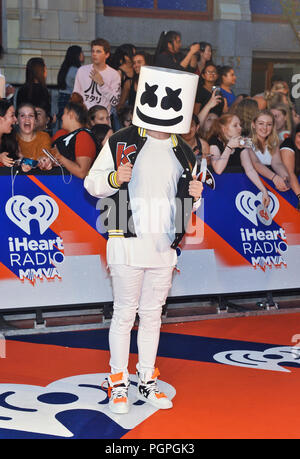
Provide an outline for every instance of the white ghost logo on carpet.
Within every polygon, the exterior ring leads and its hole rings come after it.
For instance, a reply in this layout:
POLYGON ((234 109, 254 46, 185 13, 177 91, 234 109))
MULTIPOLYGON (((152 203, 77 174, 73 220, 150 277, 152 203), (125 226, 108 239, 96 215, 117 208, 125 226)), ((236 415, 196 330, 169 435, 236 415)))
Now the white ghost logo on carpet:
MULTIPOLYGON (((131 404, 130 412, 125 415, 118 415, 111 412, 108 406, 107 392, 100 388, 108 374, 88 374, 69 377, 54 382, 45 387, 17 384, 0 384, 0 428, 69 438, 74 434, 55 417, 60 413, 71 410, 91 410, 104 414, 124 429, 131 430, 158 410, 149 404, 136 400, 137 375, 130 375, 129 399, 131 404)), ((171 399, 175 396, 176 391, 172 386, 162 381, 158 381, 160 389, 171 399)))

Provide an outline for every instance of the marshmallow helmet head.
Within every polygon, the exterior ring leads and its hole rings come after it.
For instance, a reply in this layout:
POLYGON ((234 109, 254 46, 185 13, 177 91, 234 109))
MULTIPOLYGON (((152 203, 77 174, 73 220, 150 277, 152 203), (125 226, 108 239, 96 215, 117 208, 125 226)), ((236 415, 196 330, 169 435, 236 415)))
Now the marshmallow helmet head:
POLYGON ((191 123, 198 83, 198 75, 177 70, 147 66, 142 66, 140 72, 135 104, 132 123, 137 126, 147 129, 162 132, 180 134, 189 132, 191 123))

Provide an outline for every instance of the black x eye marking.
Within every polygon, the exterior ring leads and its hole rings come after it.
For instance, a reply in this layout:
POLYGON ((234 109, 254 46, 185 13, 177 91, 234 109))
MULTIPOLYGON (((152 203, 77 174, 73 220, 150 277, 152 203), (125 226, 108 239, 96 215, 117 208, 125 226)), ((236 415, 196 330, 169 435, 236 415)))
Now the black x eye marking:
POLYGON ((171 108, 178 112, 182 109, 182 102, 180 98, 179 97, 180 92, 181 94, 182 89, 172 90, 171 88, 167 87, 166 86, 166 90, 167 96, 163 97, 161 104, 162 109, 167 110, 171 108))
POLYGON ((157 97, 155 94, 156 89, 157 91, 158 85, 155 85, 151 86, 146 83, 145 84, 145 90, 141 96, 141 104, 143 105, 147 104, 151 107, 153 108, 154 107, 157 105, 157 97))

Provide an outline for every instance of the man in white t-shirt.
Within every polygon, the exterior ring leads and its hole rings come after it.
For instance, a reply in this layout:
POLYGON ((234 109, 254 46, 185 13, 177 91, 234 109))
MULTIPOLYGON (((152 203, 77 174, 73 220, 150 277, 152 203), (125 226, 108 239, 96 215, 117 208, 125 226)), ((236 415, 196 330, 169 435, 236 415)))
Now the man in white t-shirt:
POLYGON ((142 67, 132 125, 115 133, 104 146, 84 182, 85 187, 91 195, 101 198, 100 206, 103 211, 103 224, 108 228, 107 261, 111 274, 114 299, 113 316, 110 327, 109 336, 111 373, 108 377, 109 407, 113 413, 124 414, 129 411, 128 389, 129 383, 128 365, 130 344, 130 334, 138 311, 139 323, 137 340, 138 348, 138 362, 137 366, 138 382, 137 397, 161 410, 172 408, 172 401, 158 389, 157 380, 159 373, 155 366, 160 333, 162 307, 165 303, 172 281, 172 276, 177 259, 176 248, 184 235, 191 211, 200 205, 202 185, 195 177, 197 165, 195 156, 190 148, 182 139, 171 132, 187 132, 190 128, 198 78, 195 74, 148 67, 142 67))
POLYGON ((77 93, 81 95, 85 104, 88 109, 95 105, 101 105, 107 108, 108 112, 111 113, 111 109, 118 104, 121 92, 121 79, 119 73, 108 65, 105 63, 110 55, 110 46, 108 42, 100 37, 91 42, 91 52, 92 64, 81 66, 77 72, 73 90, 73 93, 77 93))

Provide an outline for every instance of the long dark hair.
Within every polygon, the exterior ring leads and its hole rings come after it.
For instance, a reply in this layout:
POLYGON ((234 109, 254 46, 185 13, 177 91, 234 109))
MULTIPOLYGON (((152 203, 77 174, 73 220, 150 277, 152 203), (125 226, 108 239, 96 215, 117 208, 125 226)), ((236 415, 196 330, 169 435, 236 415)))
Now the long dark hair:
POLYGON ((208 42, 202 41, 199 43, 200 47, 200 52, 204 52, 206 48, 206 47, 210 47, 212 52, 212 45, 208 42))
POLYGON ((69 112, 70 111, 74 112, 75 115, 78 122, 78 123, 82 125, 82 127, 87 127, 88 123, 88 111, 85 105, 83 104, 77 103, 70 101, 65 105, 65 110, 69 112))
POLYGON ((46 66, 44 61, 43 58, 36 57, 28 60, 26 67, 26 83, 28 86, 32 86, 36 81, 43 86, 46 86, 46 81, 44 71, 45 73, 45 68, 46 66))
MULTIPOLYGON (((17 153, 19 148, 18 143, 16 137, 16 132, 14 128, 11 133, 7 134, 6 133, 2 135, 0 145, 0 153, 4 152, 8 152, 10 157, 13 159, 17 159, 17 153)), ((0 117, 4 117, 6 114, 8 110, 12 105, 11 101, 9 101, 5 99, 0 99, 0 117)))
POLYGON ((132 59, 135 53, 135 49, 134 45, 130 44, 123 44, 116 48, 116 49, 113 55, 111 55, 108 61, 108 64, 113 68, 117 70, 125 61, 125 56, 127 56, 131 59, 132 59))
POLYGON ((11 133, 2 135, 0 147, 0 153, 4 152, 8 152, 9 153, 9 157, 15 160, 18 159, 18 155, 19 147, 16 136, 16 130, 14 127, 11 132, 11 133))
POLYGON ((0 99, 0 117, 4 117, 5 116, 8 109, 10 108, 12 104, 13 103, 6 99, 0 99))
POLYGON ((180 32, 174 31, 169 31, 167 32, 163 31, 160 36, 155 52, 154 58, 154 62, 155 62, 158 55, 164 52, 168 52, 168 44, 173 42, 177 37, 181 37, 181 36, 180 32))
POLYGON ((91 131, 96 141, 97 149, 97 153, 101 150, 103 146, 102 143, 106 136, 109 131, 112 130, 112 127, 108 125, 104 124, 95 124, 91 129, 91 131))
POLYGON ((60 90, 66 89, 66 76, 70 67, 75 67, 79 68, 81 66, 80 57, 81 52, 82 54, 82 49, 80 46, 74 45, 68 48, 63 62, 58 73, 57 79, 58 89, 62 89, 60 90))

